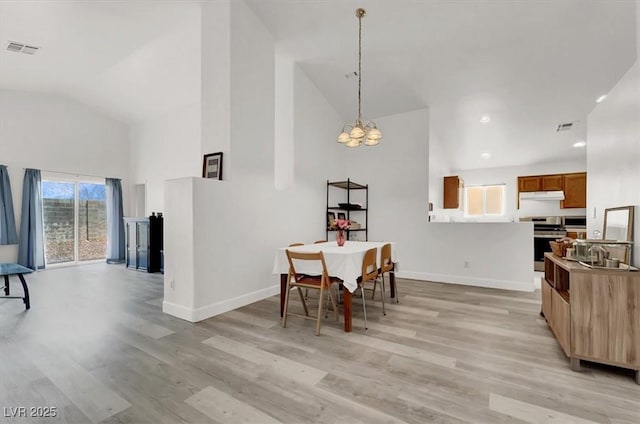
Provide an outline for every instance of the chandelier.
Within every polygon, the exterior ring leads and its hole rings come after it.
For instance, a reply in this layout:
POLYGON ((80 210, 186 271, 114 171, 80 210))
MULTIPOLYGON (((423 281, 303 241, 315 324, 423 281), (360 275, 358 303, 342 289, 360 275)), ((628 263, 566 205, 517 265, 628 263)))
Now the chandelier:
POLYGON ((362 37, 362 19, 366 13, 365 9, 359 8, 355 12, 358 19, 359 32, 358 37, 358 117, 355 124, 346 124, 343 128, 337 139, 338 143, 344 144, 348 147, 358 147, 362 144, 369 146, 373 146, 378 144, 382 138, 382 133, 377 128, 374 122, 370 122, 365 125, 363 124, 361 112, 361 77, 362 37))

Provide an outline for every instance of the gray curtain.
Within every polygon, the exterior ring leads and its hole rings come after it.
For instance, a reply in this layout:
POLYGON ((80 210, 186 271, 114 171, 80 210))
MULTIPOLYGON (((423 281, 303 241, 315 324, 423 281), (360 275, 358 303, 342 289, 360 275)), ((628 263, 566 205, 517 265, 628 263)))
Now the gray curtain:
POLYGON ((18 244, 13 203, 9 174, 5 165, 0 165, 0 245, 18 244))
POLYGON ((113 178, 106 178, 105 182, 106 188, 107 224, 107 263, 123 263, 125 259, 125 237, 123 217, 123 202, 121 180, 113 178))
POLYGON ((41 185, 41 175, 40 170, 30 169, 26 169, 24 177, 22 203, 20 237, 18 255, 18 263, 34 270, 45 268, 43 233, 43 209, 41 185))

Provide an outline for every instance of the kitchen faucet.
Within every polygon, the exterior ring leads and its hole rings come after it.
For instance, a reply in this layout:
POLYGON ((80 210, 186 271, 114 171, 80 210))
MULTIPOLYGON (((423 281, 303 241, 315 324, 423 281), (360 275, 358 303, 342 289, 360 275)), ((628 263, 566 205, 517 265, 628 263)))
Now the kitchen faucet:
POLYGON ((605 259, 609 259, 609 252, 603 247, 599 245, 595 245, 590 248, 592 263, 596 262, 598 266, 604 266, 605 264, 605 259), (594 253, 596 257, 596 260, 594 261, 593 257, 594 253))

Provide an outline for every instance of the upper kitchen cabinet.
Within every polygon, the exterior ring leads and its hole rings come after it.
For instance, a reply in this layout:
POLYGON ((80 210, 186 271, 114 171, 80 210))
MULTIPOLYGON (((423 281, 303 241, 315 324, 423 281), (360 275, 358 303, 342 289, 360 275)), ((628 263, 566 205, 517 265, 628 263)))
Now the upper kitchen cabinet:
POLYGON ((458 209, 460 206, 461 190, 463 187, 463 181, 457 176, 448 176, 444 178, 444 190, 443 209, 458 209))
POLYGON ((532 192, 541 191, 542 182, 540 176, 529 176, 525 177, 518 177, 518 192, 532 192))
POLYGON ((586 172, 578 173, 528 176, 522 176, 518 177, 518 208, 520 203, 520 193, 527 192, 543 192, 564 191, 565 200, 560 202, 560 208, 586 208, 586 172))
POLYGON ((541 191, 556 191, 563 190, 564 178, 565 177, 561 174, 557 175, 545 175, 541 177, 541 191))
POLYGON ((572 174, 567 174, 563 175, 564 185, 565 200, 561 202, 561 208, 586 208, 587 178, 587 173, 574 173, 572 174))

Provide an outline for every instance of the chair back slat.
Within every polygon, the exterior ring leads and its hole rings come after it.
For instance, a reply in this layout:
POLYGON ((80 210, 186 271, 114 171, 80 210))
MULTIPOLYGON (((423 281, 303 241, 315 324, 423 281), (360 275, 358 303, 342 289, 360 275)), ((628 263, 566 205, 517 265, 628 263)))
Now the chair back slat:
POLYGON ((383 245, 381 249, 381 267, 380 272, 383 273, 388 272, 393 270, 393 264, 391 256, 391 243, 386 243, 388 244, 383 245))
POLYGON ((377 279, 378 274, 378 270, 376 261, 377 253, 377 248, 368 249, 363 258, 362 271, 362 282, 364 282, 377 279))

